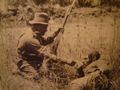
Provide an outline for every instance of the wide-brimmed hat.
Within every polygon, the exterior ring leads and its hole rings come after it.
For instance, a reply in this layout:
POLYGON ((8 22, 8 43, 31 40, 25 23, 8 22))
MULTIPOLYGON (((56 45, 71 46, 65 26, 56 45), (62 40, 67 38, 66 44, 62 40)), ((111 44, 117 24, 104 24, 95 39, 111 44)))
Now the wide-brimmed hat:
POLYGON ((41 13, 37 12, 36 14, 35 12, 34 19, 28 22, 31 24, 42 24, 47 25, 49 21, 50 18, 49 17, 47 13, 41 13))

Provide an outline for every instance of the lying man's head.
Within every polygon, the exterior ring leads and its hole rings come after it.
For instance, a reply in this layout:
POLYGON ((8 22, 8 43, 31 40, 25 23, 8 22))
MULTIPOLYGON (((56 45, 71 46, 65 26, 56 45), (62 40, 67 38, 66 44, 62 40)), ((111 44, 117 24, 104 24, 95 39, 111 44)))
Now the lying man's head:
POLYGON ((98 51, 93 51, 89 54, 88 55, 88 59, 91 61, 89 62, 95 61, 99 59, 101 55, 100 54, 98 51))

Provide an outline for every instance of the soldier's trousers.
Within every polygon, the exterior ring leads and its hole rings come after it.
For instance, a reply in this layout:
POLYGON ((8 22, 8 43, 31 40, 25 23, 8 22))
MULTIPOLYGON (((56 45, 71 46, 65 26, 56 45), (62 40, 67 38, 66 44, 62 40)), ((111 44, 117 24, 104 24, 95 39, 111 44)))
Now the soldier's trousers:
POLYGON ((41 65, 39 61, 35 60, 19 60, 17 64, 20 74, 25 78, 30 79, 32 79, 38 76, 39 75, 39 71, 40 65, 41 65))

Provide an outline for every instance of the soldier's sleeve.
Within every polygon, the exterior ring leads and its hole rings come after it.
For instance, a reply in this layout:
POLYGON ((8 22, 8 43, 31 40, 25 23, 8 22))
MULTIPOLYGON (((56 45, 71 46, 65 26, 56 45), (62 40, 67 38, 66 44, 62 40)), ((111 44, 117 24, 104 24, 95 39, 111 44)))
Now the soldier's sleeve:
POLYGON ((58 30, 54 32, 52 36, 50 37, 54 39, 55 38, 61 33, 63 33, 64 29, 65 28, 58 28, 58 30))
POLYGON ((53 54, 49 52, 46 51, 48 50, 45 50, 41 48, 41 49, 38 50, 39 54, 40 55, 44 57, 49 58, 51 60, 52 60, 66 64, 73 66, 72 65, 74 64, 73 61, 74 60, 64 59, 53 54))
POLYGON ((54 40, 55 39, 51 37, 53 36, 51 36, 47 37, 45 40, 44 38, 43 44, 46 45, 52 43, 54 40))
POLYGON ((85 68, 88 64, 89 66, 89 59, 85 58, 85 59, 78 61, 77 62, 75 66, 76 69, 83 68, 85 68))
POLYGON ((38 54, 37 53, 39 52, 37 50, 39 49, 41 45, 40 45, 39 41, 31 37, 27 36, 25 36, 21 37, 21 39, 19 41, 17 49, 19 54, 30 53, 38 54))

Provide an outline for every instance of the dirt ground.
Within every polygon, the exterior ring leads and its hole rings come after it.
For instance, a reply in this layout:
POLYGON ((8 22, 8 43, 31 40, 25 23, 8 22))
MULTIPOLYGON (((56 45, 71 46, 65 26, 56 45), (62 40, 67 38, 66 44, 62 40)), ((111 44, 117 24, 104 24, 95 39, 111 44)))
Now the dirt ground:
MULTIPOLYGON (((120 81, 118 77, 119 74, 118 71, 120 68, 119 63, 120 47, 119 49, 120 41, 120 10, 118 9, 114 9, 114 8, 109 10, 109 7, 108 9, 90 8, 82 8, 74 11, 70 16, 67 22, 65 29, 65 31, 62 37, 57 51, 58 55, 59 56, 68 59, 77 60, 81 61, 80 60, 93 50, 98 50, 101 54, 101 59, 105 60, 109 60, 113 65, 115 69, 113 76, 113 80, 114 84, 117 89, 115 90, 118 90, 119 82, 120 81)), ((14 25, 13 26, 8 28, 1 26, 0 33, 0 90, 50 90, 59 90, 52 81, 48 81, 47 79, 41 79, 41 83, 37 83, 33 81, 29 81, 22 78, 20 76, 12 75, 11 71, 15 68, 12 62, 15 60, 17 55, 16 50, 17 42, 19 37, 21 33, 26 32, 29 28, 28 26, 24 27, 18 27, 14 25)), ((63 20, 59 18, 54 21, 49 28, 50 30, 49 34, 53 32, 58 28, 62 21, 63 20)), ((72 67, 65 65, 68 74, 71 75, 75 76, 75 71, 74 67, 72 67)), ((64 88, 60 90, 66 90, 66 86, 64 88)))

